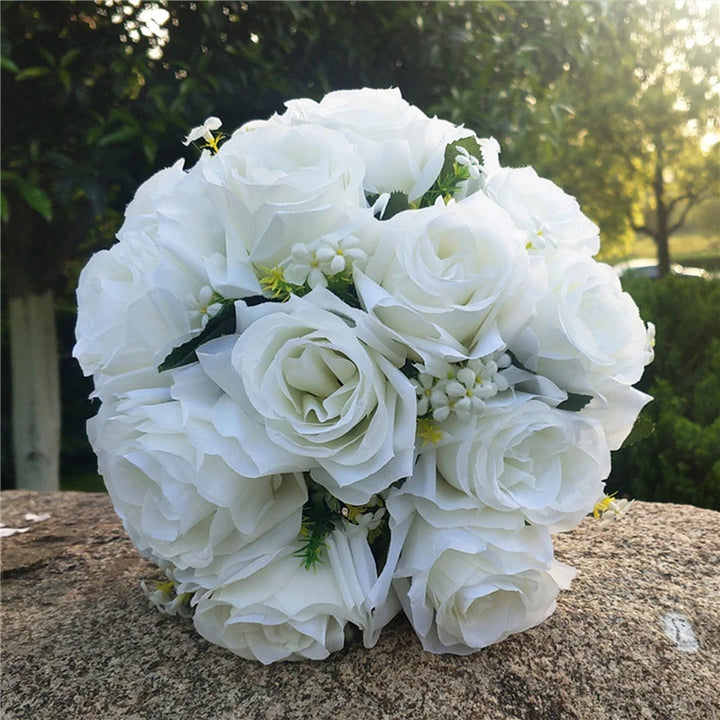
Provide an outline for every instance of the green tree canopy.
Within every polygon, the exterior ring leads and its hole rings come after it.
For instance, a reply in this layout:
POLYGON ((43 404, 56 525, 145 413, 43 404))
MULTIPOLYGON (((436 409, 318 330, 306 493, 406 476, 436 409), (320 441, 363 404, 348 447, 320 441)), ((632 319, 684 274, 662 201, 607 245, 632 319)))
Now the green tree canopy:
POLYGON ((650 235, 656 243, 662 273, 669 271, 668 237, 682 228, 691 210, 710 198, 717 198, 720 185, 720 145, 711 146, 709 140, 718 138, 720 102, 720 45, 716 35, 720 22, 720 4, 703 2, 665 3, 634 3, 612 2, 597 10, 588 45, 575 59, 560 91, 574 110, 564 125, 557 156, 547 160, 546 168, 556 174, 560 183, 578 195, 590 216, 600 223, 606 245, 628 243, 638 231, 650 235))

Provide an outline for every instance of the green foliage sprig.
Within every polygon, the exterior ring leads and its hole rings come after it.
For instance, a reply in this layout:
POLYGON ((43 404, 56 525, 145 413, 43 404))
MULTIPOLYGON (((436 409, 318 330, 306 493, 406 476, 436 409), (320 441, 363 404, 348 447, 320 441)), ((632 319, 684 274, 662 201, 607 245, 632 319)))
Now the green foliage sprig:
MULTIPOLYGON (((291 283, 285 279, 283 270, 279 265, 272 268, 260 268, 262 274, 259 280, 263 292, 269 294, 272 301, 284 302, 292 295, 301 297, 311 292, 312 288, 306 283, 299 285, 291 283)), ((360 305, 353 281, 352 270, 348 269, 342 272, 325 276, 328 290, 352 307, 359 308, 360 305)))
POLYGON ((295 556, 301 558, 303 567, 308 570, 314 568, 318 562, 322 563, 322 557, 325 541, 335 528, 337 523, 343 519, 341 502, 334 498, 323 488, 306 475, 308 486, 308 498, 303 507, 302 522, 300 535, 301 547, 295 552, 295 556))
POLYGON ((352 270, 347 270, 327 277, 328 289, 345 303, 351 307, 357 308, 361 307, 353 281, 352 270))
MULTIPOLYGON (((391 193, 382 215, 382 220, 387 220, 404 211, 414 209, 418 209, 434 205, 438 198, 443 198, 445 203, 449 202, 459 190, 461 185, 471 178, 469 166, 457 162, 456 158, 462 152, 459 148, 465 150, 470 156, 477 158, 481 157, 481 149, 475 137, 467 137, 451 142, 446 146, 443 165, 434 183, 420 198, 411 202, 406 193, 399 191, 395 191, 391 193)), ((368 203, 372 206, 380 198, 379 194, 370 193, 366 195, 368 203)))
MULTIPOLYGON (((302 544, 294 555, 301 559, 301 565, 307 570, 314 569, 318 563, 322 563, 325 542, 333 531, 344 523, 358 524, 360 517, 369 512, 373 512, 385 505, 379 496, 374 496, 368 504, 359 506, 343 503, 332 495, 323 487, 314 481, 306 474, 308 489, 308 498, 303 507, 302 522, 299 539, 302 544)), ((385 516, 380 523, 369 531, 368 540, 379 567, 382 563, 389 541, 387 517, 385 516)))
POLYGON ((481 149, 475 137, 467 137, 450 143, 446 147, 444 164, 435 182, 430 188, 414 206, 419 208, 433 206, 440 196, 446 203, 453 197, 463 183, 471 178, 469 167, 458 163, 456 159, 459 153, 459 148, 466 150, 470 156, 477 158, 481 157, 481 149))

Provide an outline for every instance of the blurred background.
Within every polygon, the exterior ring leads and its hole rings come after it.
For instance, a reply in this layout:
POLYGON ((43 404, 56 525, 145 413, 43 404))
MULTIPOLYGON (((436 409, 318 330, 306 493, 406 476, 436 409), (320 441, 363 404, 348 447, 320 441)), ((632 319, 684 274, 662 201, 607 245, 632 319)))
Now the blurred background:
POLYGON ((221 117, 228 132, 246 121, 283 111, 283 101, 295 97, 319 98, 332 89, 397 86, 411 104, 500 141, 504 166, 530 165, 578 199, 586 214, 602 227, 601 259, 613 265, 635 259, 623 273, 623 284, 657 328, 656 360, 639 385, 656 398, 642 413, 654 434, 615 453, 609 491, 638 499, 687 503, 720 510, 720 6, 717 2, 580 2, 152 2, 105 0, 94 2, 1 2, 2 47, 2 487, 103 491, 85 434, 85 420, 98 410, 88 398, 93 388, 72 357, 77 274, 93 252, 111 246, 125 207, 142 181, 182 157, 193 163, 198 152, 181 144, 188 131, 212 114, 221 117))

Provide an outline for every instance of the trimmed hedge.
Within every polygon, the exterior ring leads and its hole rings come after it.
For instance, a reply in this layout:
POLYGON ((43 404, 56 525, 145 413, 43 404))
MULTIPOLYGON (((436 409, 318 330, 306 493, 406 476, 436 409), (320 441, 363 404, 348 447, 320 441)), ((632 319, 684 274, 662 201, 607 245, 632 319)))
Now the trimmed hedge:
POLYGON ((682 503, 720 510, 720 281, 671 276, 658 280, 634 277, 624 279, 622 283, 638 304, 642 317, 656 325, 655 362, 648 367, 638 387, 654 396, 654 401, 644 408, 643 414, 655 424, 654 434, 638 443, 614 453, 612 473, 608 481, 608 491, 642 500, 682 503))

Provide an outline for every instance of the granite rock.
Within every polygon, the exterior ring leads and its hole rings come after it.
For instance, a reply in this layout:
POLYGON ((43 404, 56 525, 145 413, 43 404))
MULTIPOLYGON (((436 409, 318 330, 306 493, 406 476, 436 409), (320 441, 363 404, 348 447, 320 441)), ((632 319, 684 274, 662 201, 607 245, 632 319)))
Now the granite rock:
POLYGON ((139 590, 140 579, 160 579, 157 569, 140 558, 124 534, 107 495, 8 491, 2 493, 2 521, 6 527, 30 527, 27 532, 2 538, 2 717, 6 720, 120 719, 124 720, 343 719, 457 718, 479 720, 720 720, 720 513, 682 505, 636 503, 623 519, 604 526, 588 517, 577 529, 556 538, 556 557, 579 570, 570 590, 561 594, 556 613, 540 626, 466 658, 425 654, 406 621, 399 617, 384 632, 373 650, 355 643, 323 663, 284 663, 266 667, 241 659, 197 636, 190 620, 160 616, 139 590), (25 519, 26 512, 51 517, 37 522, 25 519))

